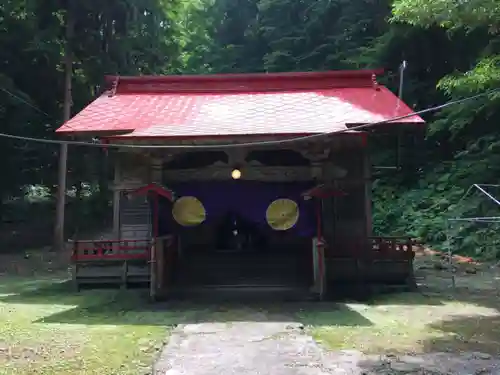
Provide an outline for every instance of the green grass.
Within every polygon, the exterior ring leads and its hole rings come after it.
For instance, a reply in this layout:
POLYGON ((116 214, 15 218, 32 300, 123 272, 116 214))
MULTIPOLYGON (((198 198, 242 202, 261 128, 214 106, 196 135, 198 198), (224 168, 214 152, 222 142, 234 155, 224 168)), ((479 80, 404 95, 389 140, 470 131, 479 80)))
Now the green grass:
POLYGON ((498 308, 479 303, 475 300, 459 300, 452 298, 428 297, 418 294, 409 294, 394 295, 373 304, 345 304, 342 309, 325 312, 321 315, 316 312, 303 312, 300 317, 308 323, 308 330, 316 340, 331 350, 352 349, 371 354, 402 354, 407 353, 479 351, 496 355, 500 354, 500 313, 498 308), (360 323, 361 318, 364 322, 360 323))
POLYGON ((58 278, 32 280, 20 278, 11 278, 1 277, 0 284, 0 375, 14 374, 18 375, 31 374, 49 375, 60 374, 106 374, 121 375, 146 373, 150 371, 152 362, 168 336, 168 332, 179 319, 179 313, 151 309, 143 293, 131 291, 124 292, 112 291, 85 291, 76 293, 58 278))
POLYGON ((256 304, 150 304, 146 291, 119 291, 99 290, 76 292, 64 280, 64 275, 25 277, 0 276, 0 375, 55 375, 74 374, 137 375, 150 373, 152 364, 168 338, 170 330, 178 323, 206 321, 226 322, 243 321, 301 321, 314 338, 330 349, 355 349, 368 353, 412 353, 442 351, 478 351, 500 355, 500 305, 496 290, 478 290, 475 280, 483 279, 486 275, 475 275, 461 279, 459 284, 471 290, 446 296, 442 293, 435 293, 429 296, 408 293, 384 297, 371 304, 352 303, 256 304))
POLYGON ((478 351, 500 356, 500 301, 498 297, 500 292, 500 268, 486 263, 480 267, 476 266, 477 274, 470 274, 464 271, 467 267, 459 267, 455 275, 456 289, 451 288, 450 273, 432 268, 435 261, 433 256, 419 256, 415 263, 420 280, 424 284, 423 293, 411 293, 395 294, 377 298, 375 302, 370 304, 349 303, 328 311, 303 311, 299 316, 308 325, 308 329, 315 339, 330 349, 354 349, 373 354, 394 353, 406 353, 478 351), (428 266, 420 270, 421 265, 428 266))
POLYGON ((80 374, 131 375, 150 374, 153 362, 168 339, 169 333, 177 324, 204 321, 225 322, 255 320, 264 321, 268 318, 267 310, 243 305, 174 303, 164 304, 153 304, 148 301, 147 291, 91 290, 76 292, 63 276, 14 277, 0 276, 0 375, 51 375, 80 374))

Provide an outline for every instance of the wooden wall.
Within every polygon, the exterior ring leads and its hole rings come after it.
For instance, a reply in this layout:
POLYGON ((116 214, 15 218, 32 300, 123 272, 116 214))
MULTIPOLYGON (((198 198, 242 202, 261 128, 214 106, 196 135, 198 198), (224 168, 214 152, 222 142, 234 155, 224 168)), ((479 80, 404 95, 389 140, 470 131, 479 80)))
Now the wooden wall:
POLYGON ((368 157, 365 148, 355 148, 332 153, 329 158, 329 163, 324 163, 324 178, 346 194, 323 201, 323 208, 324 226, 323 231, 330 248, 328 252, 328 256, 349 256, 355 248, 358 248, 368 241, 368 237, 371 233, 371 191, 370 168, 368 157), (344 169, 347 173, 344 178, 335 179, 328 175, 332 164, 344 169))
POLYGON ((150 156, 138 153, 128 152, 119 152, 116 159, 115 168, 115 177, 113 185, 113 238, 130 240, 137 239, 150 239, 152 231, 151 216, 150 209, 145 197, 127 197, 126 192, 139 188, 159 178, 155 162, 150 156))
MULTIPOLYGON (((351 143, 343 142, 341 147, 334 148, 325 153, 323 148, 319 149, 324 153, 318 158, 311 157, 311 165, 289 166, 266 166, 256 161, 252 161, 241 167, 243 178, 264 181, 312 181, 314 177, 320 182, 331 183, 347 194, 345 196, 326 199, 323 203, 323 233, 330 246, 330 253, 338 255, 349 255, 353 248, 366 241, 371 232, 371 192, 370 167, 365 146, 354 137, 351 143)), ((151 182, 158 182, 168 186, 170 181, 205 180, 220 180, 229 179, 233 163, 234 155, 230 155, 228 162, 217 162, 209 167, 194 169, 164 169, 165 161, 174 158, 180 154, 162 156, 162 152, 150 153, 119 152, 115 178, 115 235, 124 232, 120 226, 128 225, 123 221, 124 213, 120 206, 120 192, 135 189, 151 182)), ((197 236, 198 242, 211 236, 209 227, 197 236)))

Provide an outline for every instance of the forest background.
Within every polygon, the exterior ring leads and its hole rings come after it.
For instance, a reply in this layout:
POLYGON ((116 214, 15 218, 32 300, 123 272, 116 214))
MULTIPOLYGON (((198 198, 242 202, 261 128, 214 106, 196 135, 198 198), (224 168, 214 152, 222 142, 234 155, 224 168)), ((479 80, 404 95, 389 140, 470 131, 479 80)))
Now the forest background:
MULTIPOLYGON (((403 98, 412 107, 419 110, 500 87, 500 8, 496 0, 107 0, 3 0, 0 7, 0 132, 24 136, 54 139, 54 130, 62 123, 64 90, 64 54, 67 47, 71 47, 73 63, 73 114, 81 109, 99 94, 104 75, 171 74, 302 71, 341 69, 384 68, 386 72, 381 81, 394 91, 398 92, 400 64, 405 61, 403 98), (74 23, 74 34, 68 40, 65 28, 68 19, 74 23)), ((451 217, 499 216, 498 207, 482 195, 473 195, 459 201, 472 184, 500 184, 500 96, 498 92, 426 115, 428 124, 425 136, 400 135, 400 171, 374 169, 374 232, 381 235, 410 235, 422 242, 440 249, 449 247, 447 237, 460 238, 460 252, 481 257, 497 257, 497 246, 500 242, 497 223, 466 222, 448 228, 447 219, 451 217)), ((14 251, 51 243, 55 216, 58 156, 58 146, 0 138, 0 157, 3 161, 0 182, 0 251, 14 251)), ((74 237, 109 224, 111 210, 108 186, 113 157, 98 148, 69 148, 69 156, 66 237, 74 237)), ((371 154, 375 165, 395 165, 395 138, 385 137, 392 147, 374 147, 371 154)), ((500 189, 490 188, 491 193, 500 195, 500 189)))

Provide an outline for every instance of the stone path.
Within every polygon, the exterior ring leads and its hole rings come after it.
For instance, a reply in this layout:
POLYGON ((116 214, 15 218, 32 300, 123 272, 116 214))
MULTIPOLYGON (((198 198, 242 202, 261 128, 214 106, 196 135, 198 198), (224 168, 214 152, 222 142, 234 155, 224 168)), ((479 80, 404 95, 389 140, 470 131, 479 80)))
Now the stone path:
POLYGON ((442 375, 446 374, 461 375, 500 374, 500 360, 483 353, 465 353, 458 355, 447 353, 434 353, 422 355, 393 356, 365 355, 357 351, 328 352, 322 349, 309 335, 305 334, 301 324, 293 321, 269 322, 242 322, 206 323, 179 325, 172 333, 168 343, 163 349, 153 369, 153 375, 227 375, 232 374, 247 375, 312 375, 335 374, 363 375, 374 374, 423 374, 442 375))

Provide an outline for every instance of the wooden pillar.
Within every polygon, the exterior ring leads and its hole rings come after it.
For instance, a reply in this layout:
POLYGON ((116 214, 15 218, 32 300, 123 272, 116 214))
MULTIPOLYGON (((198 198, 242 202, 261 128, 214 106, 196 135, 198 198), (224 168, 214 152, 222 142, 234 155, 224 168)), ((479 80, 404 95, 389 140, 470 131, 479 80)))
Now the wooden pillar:
POLYGON ((154 157, 151 158, 150 171, 150 176, 151 182, 159 184, 162 184, 162 175, 163 159, 154 157))
MULTIPOLYGON (((322 300, 326 291, 327 274, 325 256, 323 242, 324 244, 323 237, 326 235, 323 233, 324 227, 323 218, 325 210, 322 200, 315 200, 315 209, 317 217, 316 219, 317 231, 316 235, 312 242, 313 248, 313 262, 314 284, 313 289, 318 293, 320 300, 322 300)), ((325 153, 324 149, 322 152, 310 152, 302 154, 310 160, 311 164, 311 177, 319 184, 324 182, 325 173, 324 163, 329 151, 325 153)))
POLYGON ((158 289, 159 291, 157 280, 158 269, 157 256, 157 251, 162 241, 156 238, 152 244, 149 263, 150 265, 150 299, 154 302, 157 298, 158 289))
MULTIPOLYGON (((150 166, 150 181, 157 184, 162 185, 162 172, 163 160, 160 158, 151 157, 150 166)), ((157 194, 154 195, 152 205, 153 214, 152 216, 153 220, 151 228, 152 234, 154 238, 158 238, 159 224, 159 214, 160 216, 159 207, 159 198, 157 194)))
POLYGON ((165 252, 169 250, 167 245, 169 240, 170 239, 162 237, 157 239, 156 240, 155 248, 156 256, 155 273, 156 271, 155 279, 156 277, 156 294, 165 297, 167 290, 167 283, 165 279, 165 272, 166 264, 167 260, 165 256, 165 252))
MULTIPOLYGON (((163 270, 165 266, 164 250, 164 242, 163 238, 159 237, 159 218, 160 214, 159 209, 159 197, 155 193, 153 205, 153 220, 151 229, 153 237, 153 245, 151 253, 150 286, 150 292, 152 300, 156 300, 162 292, 164 280, 163 279, 163 270)), ((150 173, 149 178, 152 183, 162 184, 162 174, 163 160, 152 155, 151 154, 150 165, 150 173)))
POLYGON ((369 154, 366 148, 364 152, 363 163, 364 193, 365 207, 366 232, 367 237, 372 236, 372 192, 371 169, 371 164, 369 154))
MULTIPOLYGON (((323 234, 328 244, 333 248, 335 241, 335 225, 336 209, 334 203, 335 197, 328 197, 323 200, 323 224, 324 222, 323 234)), ((323 178, 323 182, 329 186, 335 186, 336 181, 333 175, 334 166, 332 162, 326 160, 322 165, 323 170, 322 173, 323 178)), ((331 247, 330 250, 334 250, 331 247)))
POLYGON ((113 235, 114 239, 119 240, 121 236, 120 229, 120 207, 121 189, 120 191, 121 175, 120 154, 118 153, 115 160, 114 171, 113 198, 113 235))

